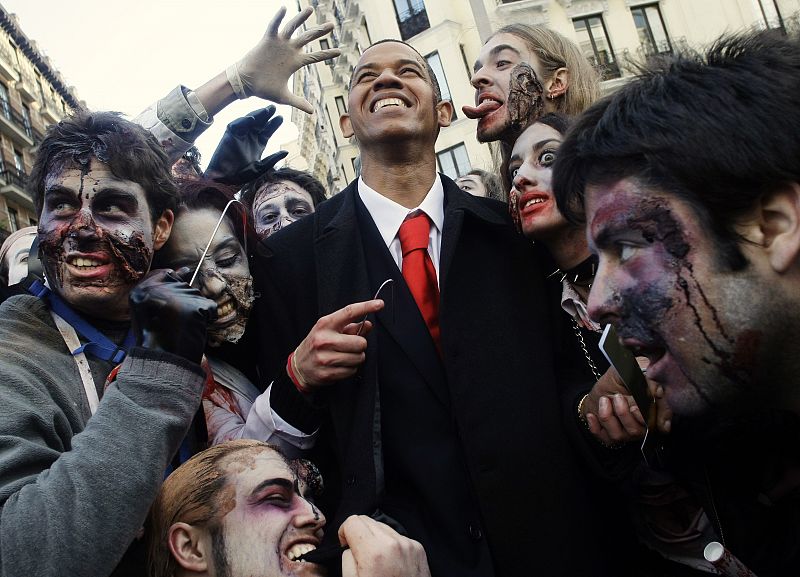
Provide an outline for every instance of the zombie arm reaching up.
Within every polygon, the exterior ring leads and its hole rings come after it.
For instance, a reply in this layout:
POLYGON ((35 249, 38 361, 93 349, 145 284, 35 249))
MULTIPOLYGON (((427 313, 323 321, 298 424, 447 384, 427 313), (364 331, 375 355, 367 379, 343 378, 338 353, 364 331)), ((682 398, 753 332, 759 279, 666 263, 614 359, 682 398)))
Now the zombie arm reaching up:
POLYGON ((259 42, 239 60, 193 91, 181 86, 177 87, 164 98, 149 107, 133 120, 150 130, 166 150, 172 162, 178 160, 211 124, 214 115, 236 100, 253 96, 292 106, 311 114, 314 109, 307 100, 290 92, 287 85, 290 75, 304 66, 336 57, 341 53, 337 48, 307 53, 303 49, 311 42, 329 33, 334 25, 328 23, 303 31, 293 38, 294 32, 303 25, 312 13, 312 8, 306 8, 280 28, 286 9, 282 7, 273 18, 259 42))

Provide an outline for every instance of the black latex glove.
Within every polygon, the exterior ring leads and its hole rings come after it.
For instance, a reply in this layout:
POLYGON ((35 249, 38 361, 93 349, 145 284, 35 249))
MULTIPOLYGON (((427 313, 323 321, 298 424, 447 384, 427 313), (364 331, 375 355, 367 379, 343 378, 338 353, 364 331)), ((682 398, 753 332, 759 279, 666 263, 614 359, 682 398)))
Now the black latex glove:
POLYGON ((205 348, 208 325, 217 318, 216 302, 202 296, 198 289, 190 287, 187 282, 193 272, 187 266, 176 272, 162 269, 150 272, 131 292, 130 299, 133 327, 139 346, 166 351, 180 356, 192 362, 200 363, 205 348))
POLYGON ((241 186, 255 179, 262 174, 274 168, 277 163, 288 155, 288 151, 279 151, 261 160, 261 157, 269 139, 283 122, 281 115, 273 118, 276 108, 271 104, 270 106, 254 111, 229 123, 205 171, 204 176, 221 183, 241 186))

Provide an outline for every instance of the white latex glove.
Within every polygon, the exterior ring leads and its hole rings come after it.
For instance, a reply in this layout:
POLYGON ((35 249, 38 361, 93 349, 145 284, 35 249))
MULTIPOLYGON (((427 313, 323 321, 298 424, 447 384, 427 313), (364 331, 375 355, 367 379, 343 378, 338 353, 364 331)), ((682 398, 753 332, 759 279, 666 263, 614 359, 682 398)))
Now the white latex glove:
POLYGON ((331 49, 314 52, 305 52, 304 48, 311 42, 333 31, 333 23, 327 23, 307 30, 292 38, 293 33, 312 15, 313 9, 308 7, 286 23, 282 30, 278 30, 286 12, 286 7, 281 7, 273 18, 261 40, 242 59, 228 67, 226 74, 230 84, 239 99, 255 96, 281 104, 287 104, 310 114, 315 111, 310 103, 302 97, 293 94, 288 87, 288 80, 293 73, 304 66, 336 57, 341 53, 339 49, 331 49))

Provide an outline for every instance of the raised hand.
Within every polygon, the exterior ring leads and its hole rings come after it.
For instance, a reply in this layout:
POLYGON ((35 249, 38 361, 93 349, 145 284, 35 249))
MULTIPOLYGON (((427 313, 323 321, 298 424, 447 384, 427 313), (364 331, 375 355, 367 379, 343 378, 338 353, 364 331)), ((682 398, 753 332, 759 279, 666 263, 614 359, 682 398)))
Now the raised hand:
POLYGON ((229 67, 226 72, 230 84, 239 99, 256 96, 281 104, 287 104, 310 114, 314 112, 312 105, 305 99, 292 93, 287 84, 290 77, 294 72, 304 66, 336 57, 341 53, 339 49, 331 49, 312 52, 305 52, 304 48, 311 42, 333 31, 333 23, 327 23, 307 30, 292 38, 293 33, 309 18, 313 11, 310 7, 306 8, 279 29, 287 8, 281 7, 273 18, 261 40, 240 60, 229 67))
POLYGON ((252 112, 229 123, 205 171, 205 176, 221 183, 241 186, 256 179, 266 171, 274 169, 275 165, 289 153, 281 150, 261 160, 261 156, 270 138, 282 123, 284 119, 280 116, 274 116, 275 106, 271 105, 252 112))

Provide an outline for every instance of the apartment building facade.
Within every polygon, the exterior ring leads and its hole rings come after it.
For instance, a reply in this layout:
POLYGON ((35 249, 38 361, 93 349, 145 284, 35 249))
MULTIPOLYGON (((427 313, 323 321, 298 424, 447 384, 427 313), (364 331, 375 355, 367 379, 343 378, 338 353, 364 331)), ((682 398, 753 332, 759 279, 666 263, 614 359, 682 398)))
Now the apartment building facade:
POLYGON ((610 92, 630 78, 630 61, 641 61, 653 54, 668 53, 683 47, 701 48, 723 33, 755 27, 786 29, 799 26, 800 0, 297 0, 298 8, 313 5, 318 22, 334 22, 333 34, 317 41, 316 49, 338 46, 344 53, 334 61, 303 69, 294 75, 294 90, 312 102, 317 112, 311 116, 293 111, 292 120, 299 129, 299 155, 306 160, 307 169, 326 185, 330 195, 340 190, 358 174, 358 148, 341 134, 338 118, 347 108, 347 88, 351 72, 363 50, 375 41, 387 38, 401 39, 411 44, 427 59, 436 74, 445 97, 452 100, 457 113, 451 126, 441 131, 436 148, 440 171, 454 178, 474 168, 492 170, 494 166, 490 147, 475 140, 476 121, 465 118, 460 106, 474 102, 474 90, 469 81, 474 63, 484 40, 498 27, 515 22, 547 26, 574 40, 603 76, 603 91, 610 92))
POLYGON ((34 209, 32 198, 25 188, 28 173, 33 162, 32 148, 41 141, 46 127, 56 122, 80 104, 74 89, 67 86, 59 73, 41 52, 34 41, 28 38, 21 29, 15 17, 0 6, 0 242, 17 229, 37 224, 37 216, 34 209))

